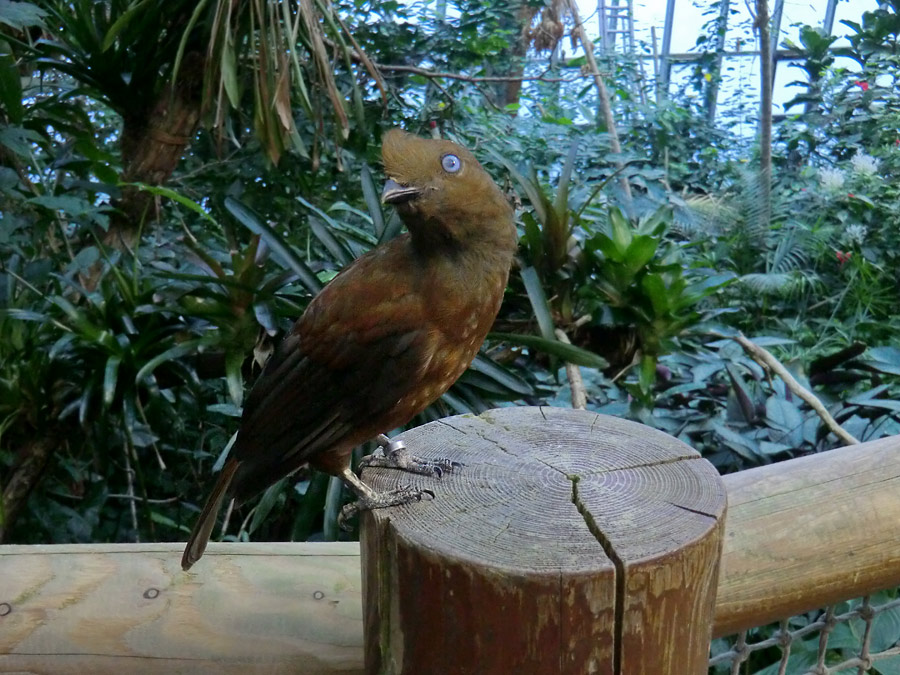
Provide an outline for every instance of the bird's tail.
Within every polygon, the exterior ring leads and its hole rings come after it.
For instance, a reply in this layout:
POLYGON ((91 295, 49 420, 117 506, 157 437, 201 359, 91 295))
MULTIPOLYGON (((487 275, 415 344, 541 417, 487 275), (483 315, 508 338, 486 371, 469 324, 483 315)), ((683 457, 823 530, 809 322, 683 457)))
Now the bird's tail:
POLYGON ((205 550, 217 517, 239 464, 237 459, 231 456, 226 463, 213 489, 208 498, 194 527, 187 544, 182 559, 182 568, 186 571, 199 560, 205 550))

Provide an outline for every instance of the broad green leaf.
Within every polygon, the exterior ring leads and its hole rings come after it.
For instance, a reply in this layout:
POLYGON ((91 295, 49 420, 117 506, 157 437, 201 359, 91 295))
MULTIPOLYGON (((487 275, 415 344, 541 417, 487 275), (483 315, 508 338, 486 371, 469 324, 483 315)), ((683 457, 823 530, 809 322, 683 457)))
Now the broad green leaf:
POLYGON ((119 34, 126 28, 129 22, 153 0, 142 0, 133 4, 125 11, 120 14, 119 17, 108 30, 100 46, 100 52, 106 52, 114 43, 119 34))
POLYGON ((23 115, 21 80, 11 48, 7 41, 0 39, 0 103, 6 108, 9 123, 16 124, 21 123, 23 115))
MULTIPOLYGON (((873 666, 876 672, 880 675, 900 675, 900 655, 890 656, 885 658, 875 660, 873 666)), ((859 643, 857 642, 854 647, 859 643)))
POLYGON ((296 255, 291 247, 267 225, 262 222, 250 209, 235 199, 228 197, 225 201, 225 206, 234 217, 252 232, 259 234, 271 249, 275 257, 282 265, 296 274, 308 291, 314 294, 321 290, 322 286, 317 277, 301 259, 296 255))
POLYGON ((136 187, 141 190, 152 194, 168 198, 187 208, 217 227, 218 223, 213 216, 197 203, 172 189, 161 186, 150 185, 143 183, 119 183, 120 186, 130 185, 136 187))
POLYGON ((509 390, 522 395, 530 395, 534 393, 534 388, 527 382, 506 368, 496 363, 483 355, 478 354, 469 368, 490 378, 509 390))
POLYGON ((245 356, 239 352, 233 351, 226 352, 225 361, 226 381, 230 397, 236 406, 241 406, 243 398, 243 378, 241 370, 245 356))
POLYGON ((670 312, 670 306, 668 294, 669 292, 661 275, 655 273, 646 275, 642 280, 641 283, 651 302, 655 317, 664 317, 670 312))
POLYGON ((380 244, 391 240, 400 234, 403 227, 403 223, 396 211, 393 211, 387 222, 382 236, 379 238, 378 243, 380 244))
POLYGON ((376 238, 380 239, 384 232, 385 228, 385 223, 378 190, 377 189, 370 169, 367 164, 363 164, 361 171, 361 185, 365 202, 374 227, 376 238))
POLYGON ((776 440, 788 440, 795 449, 800 446, 803 440, 803 417, 795 404, 777 396, 772 395, 766 401, 766 415, 769 423, 786 432, 785 438, 776 440))
POLYGON ((532 213, 527 212, 522 214, 522 220, 524 224, 524 241, 531 254, 531 259, 534 265, 539 266, 543 265, 544 248, 543 239, 540 228, 532 213))
POLYGON ((121 356, 117 355, 112 355, 107 360, 104 373, 103 384, 103 404, 107 407, 111 405, 115 397, 117 382, 119 368, 122 360, 121 356))
POLYGON ((253 515, 247 529, 250 534, 256 531, 259 525, 263 523, 282 495, 288 478, 283 478, 267 488, 254 510, 253 515))
POLYGON ((333 541, 337 540, 339 531, 338 522, 339 515, 342 507, 342 499, 343 483, 340 478, 330 475, 325 500, 323 527, 323 536, 326 541, 333 541))
POLYGON ((741 456, 750 461, 758 464, 760 453, 758 442, 751 438, 741 435, 725 426, 717 423, 713 427, 716 434, 722 442, 741 456))
POLYGON ((865 407, 878 408, 890 410, 896 412, 900 412, 900 401, 883 399, 870 399, 863 401, 857 402, 852 399, 847 403, 856 404, 865 407))
POLYGON ((848 403, 857 404, 864 404, 868 401, 875 398, 885 391, 889 389, 891 385, 887 384, 883 384, 875 387, 853 397, 848 400, 848 403))
POLYGON ((208 337, 182 342, 162 352, 146 362, 139 370, 135 377, 135 384, 141 384, 146 377, 150 376, 157 367, 166 362, 175 360, 189 354, 196 352, 204 345, 211 343, 214 338, 208 337))
POLYGON ((543 195, 541 186, 531 181, 520 173, 514 164, 498 153, 489 149, 488 152, 494 159, 504 166, 513 178, 519 185, 523 189, 537 216, 537 220, 542 224, 546 224, 547 220, 547 209, 545 205, 545 196, 543 195))
POLYGON ((66 195, 44 195, 31 198, 28 201, 54 211, 62 211, 74 216, 80 216, 98 210, 91 202, 83 198, 66 195))
MULTIPOLYGON (((792 675, 800 675, 806 673, 816 665, 817 657, 815 650, 819 639, 814 641, 810 640, 805 641, 797 640, 793 640, 791 651, 789 656, 785 673, 792 675)), ((779 675, 781 671, 780 659, 770 665, 760 670, 755 671, 753 675, 779 675)))
POLYGON ((633 236, 631 228, 627 220, 623 214, 619 209, 613 208, 609 212, 612 236, 612 240, 622 260, 626 258, 628 248, 631 244, 633 236))
POLYGON ((870 349, 868 353, 870 358, 865 363, 881 372, 900 375, 900 349, 890 346, 883 346, 870 349))
POLYGON ((734 281, 738 278, 734 273, 728 272, 709 276, 701 281, 693 283, 686 287, 674 307, 675 311, 689 306, 723 288, 734 281))
POLYGON ((766 455, 774 455, 788 452, 794 449, 792 446, 780 443, 775 443, 762 440, 759 444, 760 451, 766 455))
POLYGON ((870 649, 874 652, 879 652, 884 651, 894 646, 900 639, 900 607, 894 607, 876 615, 873 621, 870 638, 870 649))
MULTIPOLYGON (((7 309, 0 309, 0 317, 7 317, 23 321, 31 321, 43 323, 50 320, 48 316, 45 313, 32 310, 28 310, 16 308, 9 308, 7 309)), ((64 336, 68 338, 72 336, 64 336)))
POLYGON ((206 407, 206 411, 217 413, 236 418, 240 418, 242 414, 242 409, 232 403, 221 403, 219 404, 213 404, 206 407))
POLYGON ((344 266, 353 260, 353 256, 346 248, 343 244, 336 239, 328 227, 320 220, 314 217, 309 217, 308 222, 310 229, 315 237, 324 245, 326 249, 336 260, 340 266, 344 266))
POLYGON ((322 210, 298 195, 295 199, 318 215, 327 223, 331 230, 318 223, 312 218, 309 219, 310 227, 314 234, 332 255, 342 264, 346 264, 353 260, 353 255, 348 251, 344 245, 337 241, 331 231, 340 229, 338 225, 327 213, 322 210))
POLYGON ((228 442, 224 447, 217 458, 212 468, 213 473, 216 473, 222 470, 226 462, 232 448, 237 439, 239 432, 235 431, 231 436, 228 442))
POLYGON ((638 381, 641 392, 646 395, 650 393, 656 378, 656 368, 657 360, 655 355, 645 354, 641 357, 640 368, 638 372, 638 381))
POLYGON ((586 367, 600 369, 606 368, 609 364, 603 357, 582 348, 555 340, 548 340, 540 336, 508 333, 491 333, 487 336, 491 339, 516 344, 540 351, 560 358, 569 363, 586 367))
POLYGON ((177 49, 171 76, 172 81, 177 81, 178 75, 186 46, 195 26, 206 6, 208 0, 199 0, 187 24, 182 32, 182 36, 177 49))
POLYGON ((556 198, 553 208, 558 217, 567 212, 568 208, 568 199, 570 183, 575 161, 577 155, 579 144, 577 139, 572 142, 564 165, 559 179, 556 198))
POLYGON ((186 525, 178 523, 172 519, 156 511, 150 511, 150 518, 154 523, 177 530, 185 534, 190 534, 191 530, 186 525))
POLYGON ((5 24, 18 31, 24 31, 27 27, 34 26, 45 27, 44 17, 47 15, 47 11, 30 2, 25 2, 5 0, 0 0, 0 24, 5 24))
POLYGON ((633 240, 624 255, 623 262, 635 273, 645 266, 649 261, 653 259, 659 244, 659 239, 646 235, 637 235, 633 240))
MULTIPOLYGON (((622 263, 625 259, 625 254, 621 252, 615 242, 603 233, 597 233, 590 240, 592 246, 596 247, 608 260, 617 263, 622 263)), ((601 272, 605 271, 601 268, 601 272)))
POLYGON ((531 267, 526 267, 521 270, 521 277, 533 309, 542 335, 547 341, 556 341, 554 324, 551 311, 540 279, 535 268, 531 267))
POLYGON ((240 100, 237 73, 236 58, 233 44, 231 34, 226 32, 222 45, 221 62, 221 67, 222 81, 229 103, 235 108, 239 107, 240 100))
POLYGON ((862 203, 871 208, 875 208, 875 203, 871 199, 864 195, 855 193, 851 193, 853 194, 848 195, 849 198, 862 203))

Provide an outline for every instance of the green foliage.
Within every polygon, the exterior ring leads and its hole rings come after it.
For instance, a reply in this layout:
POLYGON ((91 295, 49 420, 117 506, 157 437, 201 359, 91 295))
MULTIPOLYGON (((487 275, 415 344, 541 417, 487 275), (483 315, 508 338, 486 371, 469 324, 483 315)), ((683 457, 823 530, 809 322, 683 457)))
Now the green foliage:
POLYGON ((678 338, 704 318, 698 304, 736 278, 732 272, 717 274, 710 270, 689 269, 685 264, 683 249, 679 246, 665 241, 663 237, 670 225, 671 211, 662 209, 635 224, 630 224, 620 210, 613 208, 608 211, 608 230, 595 232, 585 243, 584 254, 595 274, 594 283, 584 287, 580 292, 588 311, 595 316, 603 316, 606 323, 633 327, 639 344, 638 384, 632 393, 645 402, 650 402, 659 357, 676 347, 678 338))
MULTIPOLYGON (((708 99, 724 75, 715 68, 720 4, 707 2, 700 58, 684 89, 656 102, 631 59, 610 56, 602 62, 623 150, 615 156, 582 58, 567 58, 542 28, 551 6, 510 7, 506 2, 400 3, 236 3, 62 2, 0 3, 0 494, 0 540, 20 543, 184 539, 211 479, 231 450, 243 398, 275 344, 317 291, 358 255, 398 234, 402 223, 379 200, 378 140, 394 124, 459 140, 471 148, 516 204, 521 247, 497 324, 480 356, 447 394, 411 423, 513 403, 572 405, 563 362, 580 365, 590 409, 636 419, 684 439, 725 473, 828 449, 837 443, 812 410, 723 336, 741 330, 778 357, 851 434, 865 441, 900 432, 900 325, 894 309, 900 288, 898 3, 887 3, 846 25, 854 32, 846 48, 814 27, 801 27, 795 48, 804 52, 795 94, 776 130, 771 213, 765 221, 753 139, 736 126, 747 110, 736 106, 710 121, 708 99), (194 92, 204 121, 163 186, 129 177, 134 120, 149 122, 180 95, 194 92), (153 197, 135 245, 116 248, 107 236, 129 190, 153 197), (478 80, 496 74, 544 77, 515 84, 478 80), (423 77, 411 67, 458 73, 459 79, 423 77), (836 55, 852 57, 860 71, 842 70, 836 55)), ((336 517, 346 497, 338 480, 305 469, 234 512, 222 531, 225 539, 337 539, 336 517)), ((837 663, 860 630, 853 622, 834 630, 829 663, 837 663)), ((896 642, 896 621, 889 617, 873 626, 872 645, 896 642)), ((804 667, 817 645, 797 639, 788 673, 804 667)), ((751 672, 771 672, 775 650, 754 654, 751 672)), ((763 627, 754 637, 769 638, 777 627, 763 627)))
MULTIPOLYGON (((525 23, 541 21, 542 6, 516 15, 505 2, 451 3, 306 3, 311 18, 282 3, 147 2, 0 3, 0 487, 25 484, 28 492, 0 507, 0 539, 21 543, 184 539, 211 478, 227 457, 246 393, 275 344, 317 291, 354 258, 401 231, 399 219, 379 203, 378 141, 383 130, 399 123, 419 134, 439 133, 468 145, 517 204, 520 250, 500 316, 483 352, 451 390, 412 423, 512 402, 572 405, 562 362, 580 365, 591 409, 651 424, 688 442, 724 472, 825 450, 837 444, 812 410, 723 336, 739 329, 780 358, 850 432, 864 441, 900 432, 900 348, 896 313, 900 236, 896 3, 863 14, 843 52, 860 64, 856 74, 837 66, 832 38, 806 26, 799 34, 801 80, 785 118, 777 124, 772 218, 763 220, 752 138, 736 133, 734 116, 711 123, 704 103, 720 76, 715 69, 716 6, 700 48, 708 51, 684 90, 656 103, 630 79, 636 65, 611 57, 604 65, 623 149, 613 156, 594 88, 578 59, 542 58, 525 23), (165 185, 136 184, 123 173, 131 150, 121 133, 127 119, 151 119, 172 82, 185 83, 197 66, 198 55, 207 127, 197 132, 165 185), (154 199, 137 245, 116 250, 105 237, 126 190, 141 190, 154 199), (516 73, 546 78, 512 89, 475 78, 516 73), (464 78, 434 80, 409 71, 410 66, 459 73, 464 78), (394 67, 371 76, 371 62, 394 67), (32 476, 27 459, 44 462, 32 476)), ((236 510, 224 530, 225 539, 327 539, 339 537, 335 518, 346 497, 336 479, 304 470, 236 510)), ((836 657, 859 627, 851 623, 834 646, 836 657)), ((761 672, 773 662, 769 652, 752 665, 761 672)), ((801 664, 813 645, 794 645, 801 664)))

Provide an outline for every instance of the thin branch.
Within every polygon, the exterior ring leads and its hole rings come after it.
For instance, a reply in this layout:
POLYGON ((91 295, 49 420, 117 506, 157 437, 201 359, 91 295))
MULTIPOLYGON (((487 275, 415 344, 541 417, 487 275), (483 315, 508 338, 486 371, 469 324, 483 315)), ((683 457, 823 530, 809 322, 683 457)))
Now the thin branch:
MULTIPOLYGON (((569 11, 574 23, 572 35, 578 37, 584 51, 589 70, 596 86, 601 109, 603 113, 612 152, 618 155, 622 154, 608 93, 602 76, 593 53, 593 42, 587 37, 575 0, 567 0, 569 11)), ((627 177, 622 175, 620 181, 626 201, 630 205, 632 197, 630 185, 627 177)), ((624 165, 618 158, 615 162, 617 169, 623 169, 624 165)))
POLYGON ((220 534, 220 539, 224 537, 227 533, 228 528, 230 521, 235 505, 235 499, 230 499, 226 511, 225 516, 222 523, 220 534))
MULTIPOLYGON (((572 406, 575 409, 586 410, 587 396, 585 387, 579 366, 566 362, 565 367, 571 390, 572 406)), ((566 344, 572 344, 567 335, 562 329, 556 328, 555 333, 558 340, 566 344)))
POLYGON ((139 527, 137 515, 136 502, 140 498, 136 496, 134 488, 134 479, 135 473, 131 465, 130 450, 128 443, 124 443, 123 446, 125 465, 125 471, 127 483, 127 488, 126 493, 129 500, 129 506, 132 523, 135 533, 135 542, 140 543, 140 538, 139 527))
MULTIPOLYGON (((367 56, 363 56, 361 50, 355 47, 348 49, 351 59, 368 67, 370 66, 381 73, 388 72, 408 73, 434 79, 449 79, 472 83, 522 82, 529 81, 552 83, 568 83, 591 77, 591 74, 581 73, 564 78, 546 76, 550 68, 545 69, 540 75, 528 76, 524 75, 518 76, 501 75, 491 76, 475 76, 458 73, 429 70, 421 67, 401 64, 384 64, 373 61, 367 56)), ((323 38, 324 43, 333 48, 337 49, 338 45, 328 38, 323 38)))
POLYGON ((574 75, 568 78, 548 77, 546 74, 548 70, 536 76, 472 76, 459 73, 433 71, 415 66, 401 65, 392 65, 373 63, 375 68, 382 71, 403 72, 419 75, 430 78, 437 78, 450 79, 474 83, 518 82, 523 81, 533 81, 551 83, 566 83, 580 80, 591 76, 584 74, 574 75))
POLYGON ((179 501, 182 497, 179 496, 167 498, 149 498, 145 500, 141 497, 136 495, 122 494, 108 494, 106 498, 115 499, 119 499, 145 502, 151 504, 167 504, 179 501))
POLYGON ((364 65, 366 69, 373 78, 381 96, 384 105, 388 105, 388 100, 382 76, 378 71, 376 66, 361 47, 355 38, 352 32, 341 18, 338 13, 332 14, 350 41, 353 48, 350 52, 351 56, 357 56, 359 61, 364 65))
POLYGON ((738 343, 751 358, 763 367, 778 375, 785 383, 789 390, 809 405, 819 416, 828 428, 847 445, 859 444, 861 442, 845 430, 837 423, 818 398, 810 391, 801 385, 791 374, 770 352, 749 340, 741 333, 734 335, 725 335, 712 333, 718 337, 731 339, 738 343))

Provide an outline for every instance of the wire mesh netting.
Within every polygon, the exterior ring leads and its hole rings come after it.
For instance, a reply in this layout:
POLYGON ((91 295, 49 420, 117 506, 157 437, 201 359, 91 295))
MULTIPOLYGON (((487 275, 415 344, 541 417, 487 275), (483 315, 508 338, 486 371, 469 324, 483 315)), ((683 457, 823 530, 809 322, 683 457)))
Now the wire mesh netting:
POLYGON ((745 631, 730 638, 713 640, 710 662, 710 673, 726 675, 829 675, 839 673, 877 673, 881 675, 900 675, 900 599, 893 590, 782 620, 779 624, 745 631))

